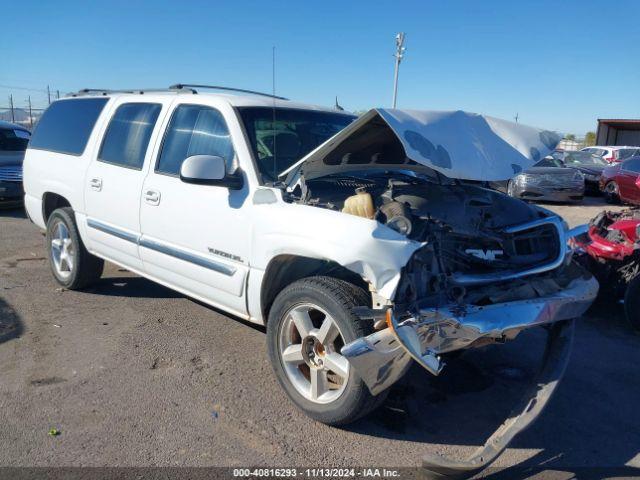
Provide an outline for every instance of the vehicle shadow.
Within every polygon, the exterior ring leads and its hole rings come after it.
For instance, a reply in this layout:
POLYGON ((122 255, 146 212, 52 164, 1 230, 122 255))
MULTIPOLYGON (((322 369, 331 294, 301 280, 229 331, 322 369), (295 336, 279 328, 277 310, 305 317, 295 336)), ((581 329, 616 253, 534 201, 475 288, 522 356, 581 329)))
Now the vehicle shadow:
MULTIPOLYGON (((621 349, 619 334, 602 337, 599 327, 588 319, 580 319, 577 326, 572 357, 565 376, 546 409, 534 424, 513 441, 509 448, 533 450, 531 457, 507 470, 489 469, 482 478, 528 478, 534 473, 544 470, 574 471, 579 478, 602 478, 603 473, 610 477, 640 475, 640 470, 626 465, 632 460, 638 465, 640 448, 640 380, 633 367, 640 361, 640 340, 632 336, 621 349)), ((455 458, 462 461, 485 441, 506 418, 535 373, 544 339, 532 330, 509 344, 470 351, 450 360, 440 376, 434 378, 415 364, 404 379, 393 387, 385 404, 376 412, 346 428, 357 433, 396 440, 452 446, 454 451, 464 451, 455 458)))
POLYGON ((0 298, 0 344, 23 335, 24 327, 19 315, 6 301, 0 298))
POLYGON ((120 276, 116 277, 104 277, 99 280, 89 288, 83 291, 93 294, 106 296, 144 298, 153 298, 157 299, 164 298, 176 298, 185 297, 182 294, 142 277, 136 276, 120 276))
POLYGON ((8 218, 25 219, 27 218, 26 212, 22 206, 6 206, 0 205, 0 217, 8 218))

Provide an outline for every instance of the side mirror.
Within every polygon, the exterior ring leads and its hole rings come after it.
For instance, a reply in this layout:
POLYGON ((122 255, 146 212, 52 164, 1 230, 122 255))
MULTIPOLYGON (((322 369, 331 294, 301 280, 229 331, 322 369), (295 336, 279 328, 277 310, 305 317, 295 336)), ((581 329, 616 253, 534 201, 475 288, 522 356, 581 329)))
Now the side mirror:
POLYGON ((241 189, 243 185, 243 179, 240 173, 232 174, 226 173, 226 162, 222 157, 209 155, 195 155, 187 158, 183 161, 180 170, 180 178, 183 182, 203 185, 222 186, 232 189, 241 189))

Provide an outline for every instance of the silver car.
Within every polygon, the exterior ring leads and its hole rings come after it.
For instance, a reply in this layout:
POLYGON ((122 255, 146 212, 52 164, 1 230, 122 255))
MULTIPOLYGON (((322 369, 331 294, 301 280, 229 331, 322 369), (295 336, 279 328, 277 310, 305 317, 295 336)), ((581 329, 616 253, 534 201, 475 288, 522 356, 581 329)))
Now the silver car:
POLYGON ((532 167, 514 176, 506 185, 506 193, 511 196, 525 200, 546 201, 568 203, 579 202, 583 199, 585 187, 585 179, 583 174, 578 170, 571 168, 567 168, 544 166, 549 163, 544 158, 532 167))

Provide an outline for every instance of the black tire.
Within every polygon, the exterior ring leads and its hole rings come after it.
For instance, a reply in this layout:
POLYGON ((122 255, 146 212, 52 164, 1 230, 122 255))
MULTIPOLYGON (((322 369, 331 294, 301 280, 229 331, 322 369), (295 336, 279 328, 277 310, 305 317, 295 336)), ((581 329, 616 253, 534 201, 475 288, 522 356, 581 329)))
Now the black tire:
POLYGON ((640 276, 636 276, 628 285, 625 293, 624 304, 625 316, 630 325, 636 332, 640 333, 640 276))
POLYGON ((345 344, 373 332, 372 320, 364 321, 351 312, 354 307, 370 304, 369 296, 361 289, 348 282, 331 277, 317 276, 301 279, 286 287, 276 298, 270 310, 267 327, 268 353, 278 381, 292 401, 308 416, 320 422, 330 425, 342 425, 350 423, 368 414, 383 403, 387 395, 387 391, 373 397, 361 379, 351 367, 344 391, 336 400, 325 404, 316 403, 304 397, 292 384, 285 371, 280 353, 280 328, 285 319, 285 315, 293 306, 309 303, 319 306, 331 315, 341 332, 345 344))
POLYGON ((606 202, 610 204, 618 204, 622 202, 619 196, 619 187, 615 181, 610 181, 605 185, 604 192, 606 202))
POLYGON ((65 207, 54 210, 47 221, 46 242, 47 254, 52 273, 57 282, 65 288, 71 290, 78 290, 86 287, 98 280, 103 272, 104 264, 103 260, 89 253, 86 249, 80 237, 75 219, 73 209, 69 207, 65 207), (70 254, 73 261, 73 266, 67 274, 63 275, 56 267, 54 260, 52 241, 55 239, 57 230, 61 222, 67 229, 69 238, 73 247, 70 254))

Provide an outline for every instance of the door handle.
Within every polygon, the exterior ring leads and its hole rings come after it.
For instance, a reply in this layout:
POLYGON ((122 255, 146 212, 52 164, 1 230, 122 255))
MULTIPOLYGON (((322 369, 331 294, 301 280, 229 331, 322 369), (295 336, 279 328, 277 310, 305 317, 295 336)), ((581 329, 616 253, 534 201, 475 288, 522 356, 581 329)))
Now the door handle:
POLYGON ((102 187, 102 179, 100 178, 95 177, 90 180, 90 188, 96 191, 101 191, 102 187))
POLYGON ((153 190, 149 190, 145 191, 144 196, 146 202, 151 205, 158 205, 160 202, 160 198, 161 196, 159 191, 153 190))

